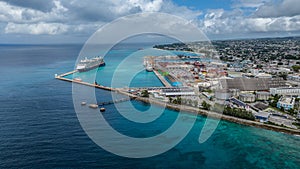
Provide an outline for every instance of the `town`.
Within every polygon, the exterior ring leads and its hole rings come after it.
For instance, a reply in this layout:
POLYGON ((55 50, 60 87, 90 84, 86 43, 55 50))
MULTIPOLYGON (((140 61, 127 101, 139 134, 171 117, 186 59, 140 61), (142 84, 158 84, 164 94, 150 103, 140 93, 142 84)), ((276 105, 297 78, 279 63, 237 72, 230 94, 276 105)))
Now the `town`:
POLYGON ((217 112, 221 112, 225 115, 233 116, 238 118, 256 121, 266 124, 295 129, 300 129, 300 108, 299 104, 300 96, 300 78, 299 74, 300 66, 300 38, 295 37, 293 38, 284 38, 241 40, 214 41, 210 44, 209 42, 178 43, 162 45, 155 45, 154 48, 173 51, 186 51, 195 52, 198 56, 178 55, 162 56, 156 57, 148 56, 144 58, 144 65, 148 71, 153 71, 163 77, 171 85, 166 88, 149 88, 142 90, 130 90, 131 93, 138 94, 144 97, 149 97, 163 101, 172 104, 178 104, 195 107, 205 110, 217 112))

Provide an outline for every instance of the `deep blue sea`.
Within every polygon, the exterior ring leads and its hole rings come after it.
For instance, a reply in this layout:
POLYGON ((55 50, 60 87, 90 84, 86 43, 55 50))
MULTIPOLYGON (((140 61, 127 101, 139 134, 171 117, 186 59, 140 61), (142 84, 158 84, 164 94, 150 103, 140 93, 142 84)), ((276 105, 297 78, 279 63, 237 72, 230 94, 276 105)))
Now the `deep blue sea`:
MULTIPOLYGON (((219 168, 250 168, 264 168, 268 169, 277 168, 300 168, 300 137, 237 124, 221 120, 217 129, 205 143, 201 144, 197 140, 206 118, 198 116, 195 125, 185 139, 175 147, 160 155, 142 159, 133 159, 116 156, 102 149, 91 140, 82 129, 75 113, 72 98, 72 83, 56 80, 53 74, 60 74, 73 70, 78 55, 83 45, 0 45, 0 52, 0 147, 0 168, 219 168)), ((134 137, 145 137, 158 134, 167 129, 178 115, 175 111, 165 110, 163 116, 152 123, 143 125, 127 121, 119 115, 114 105, 108 105, 104 116, 111 125, 122 133, 134 137)), ((141 45, 131 45, 115 47, 105 59, 107 65, 99 69, 96 81, 104 85, 110 85, 112 72, 124 57, 138 51, 141 45)), ((141 71, 135 77, 130 86, 162 86, 152 73, 141 71)), ((111 99, 108 91, 96 90, 98 101, 111 99)), ((132 101, 133 106, 141 111, 149 109, 148 104, 132 101)), ((129 103, 125 102, 120 104, 126 109, 129 103)), ((158 110, 161 108, 156 106, 154 110, 158 110)), ((186 117, 194 116, 187 113, 186 117)), ((120 88, 123 86, 127 84, 120 84, 120 88)), ((137 63, 142 62, 141 58, 137 63)))

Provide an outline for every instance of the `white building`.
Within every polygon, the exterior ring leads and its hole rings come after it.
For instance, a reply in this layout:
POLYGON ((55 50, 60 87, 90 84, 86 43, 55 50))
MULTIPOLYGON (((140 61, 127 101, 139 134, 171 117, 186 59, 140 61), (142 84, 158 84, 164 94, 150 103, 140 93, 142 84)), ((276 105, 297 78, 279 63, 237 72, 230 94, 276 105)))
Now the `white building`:
POLYGON ((195 95, 195 93, 193 89, 187 88, 164 88, 166 89, 162 89, 161 94, 162 95, 167 96, 165 97, 174 96, 188 96, 195 95))
POLYGON ((268 100, 270 97, 270 93, 268 92, 256 92, 256 99, 259 100, 268 100))
POLYGON ((282 97, 278 102, 277 104, 277 108, 282 108, 282 106, 285 110, 289 110, 294 108, 295 100, 295 98, 291 97, 282 97))
POLYGON ((244 102, 255 102, 255 95, 254 94, 246 93, 241 93, 239 96, 239 100, 240 100, 244 102))
POLYGON ((292 87, 290 88, 270 88, 270 93, 273 95, 277 95, 275 94, 281 95, 296 96, 300 96, 300 88, 298 87, 292 87))
POLYGON ((251 69, 250 71, 252 75, 256 76, 257 75, 260 73, 259 69, 251 69))
POLYGON ((272 75, 271 74, 263 73, 259 73, 254 76, 257 78, 272 78, 272 75))
POLYGON ((300 76, 298 75, 288 75, 287 79, 293 81, 300 82, 300 76))
POLYGON ((229 92, 225 90, 217 90, 215 93, 216 100, 217 99, 222 100, 226 100, 230 98, 231 96, 232 98, 232 94, 229 92))

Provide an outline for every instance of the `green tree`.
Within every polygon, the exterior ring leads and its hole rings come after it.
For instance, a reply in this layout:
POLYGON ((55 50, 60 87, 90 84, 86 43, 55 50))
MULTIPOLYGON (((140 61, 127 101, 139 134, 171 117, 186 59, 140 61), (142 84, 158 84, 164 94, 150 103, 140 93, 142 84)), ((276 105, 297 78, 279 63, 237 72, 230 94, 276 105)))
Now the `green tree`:
POLYGON ((299 72, 300 68, 300 65, 293 65, 292 68, 294 72, 299 72))
POLYGON ((169 97, 169 102, 172 103, 173 102, 173 98, 171 97, 169 97))
POLYGON ((205 101, 203 101, 201 105, 203 108, 203 109, 208 110, 210 110, 211 106, 210 104, 209 104, 205 101))
POLYGON ((141 94, 142 97, 149 97, 149 93, 148 90, 143 90, 141 94))
POLYGON ((182 101, 181 97, 177 96, 176 99, 173 100, 173 103, 176 104, 181 104, 182 101))
POLYGON ((294 115, 298 113, 294 110, 296 109, 290 109, 289 111, 288 109, 288 113, 291 115, 294 115))
POLYGON ((279 77, 283 78, 284 80, 288 80, 287 79, 288 74, 284 73, 280 74, 279 77))
POLYGON ((236 108, 232 108, 228 106, 226 106, 224 110, 224 114, 227 115, 236 117, 249 120, 255 120, 255 119, 254 115, 250 112, 244 109, 236 108))

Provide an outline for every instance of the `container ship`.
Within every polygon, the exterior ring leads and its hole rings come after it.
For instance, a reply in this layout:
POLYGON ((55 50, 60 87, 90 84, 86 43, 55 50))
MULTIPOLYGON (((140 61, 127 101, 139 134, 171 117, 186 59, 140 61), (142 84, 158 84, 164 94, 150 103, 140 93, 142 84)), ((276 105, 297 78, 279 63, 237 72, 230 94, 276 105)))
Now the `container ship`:
POLYGON ((84 72, 94 69, 98 67, 105 66, 105 63, 103 57, 95 57, 90 59, 89 60, 86 56, 84 60, 79 60, 81 61, 77 64, 76 69, 77 70, 80 72, 84 72))

